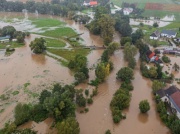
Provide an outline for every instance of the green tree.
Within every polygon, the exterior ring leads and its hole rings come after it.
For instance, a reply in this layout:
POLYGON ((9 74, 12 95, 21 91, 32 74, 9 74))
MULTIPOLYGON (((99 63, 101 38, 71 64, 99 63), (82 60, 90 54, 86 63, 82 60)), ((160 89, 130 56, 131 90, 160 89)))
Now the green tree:
POLYGON ((121 26, 119 30, 120 34, 124 37, 130 36, 132 32, 132 29, 130 25, 128 24, 130 23, 125 23, 121 24, 121 26))
POLYGON ((173 69, 178 72, 179 72, 180 68, 178 64, 175 62, 173 66, 173 69))
POLYGON ((82 90, 77 90, 76 95, 76 103, 77 103, 79 107, 85 107, 86 105, 86 100, 82 93, 82 90))
POLYGON ((51 92, 47 91, 48 90, 43 90, 40 95, 39 100, 40 104, 42 104, 46 98, 46 97, 50 97, 51 96, 51 92))
POLYGON ((126 82, 130 82, 130 80, 133 80, 133 74, 134 76, 133 71, 131 68, 127 67, 124 67, 120 69, 116 75, 116 78, 126 82))
POLYGON ((96 68, 95 72, 96 76, 101 82, 105 80, 105 78, 109 75, 110 69, 110 65, 105 63, 99 63, 96 68))
POLYGON ((130 37, 122 37, 120 41, 120 43, 123 47, 127 42, 131 43, 132 42, 132 38, 130 37))
POLYGON ((79 123, 74 119, 76 118, 70 117, 66 118, 68 119, 61 121, 63 122, 58 122, 56 126, 57 130, 58 130, 58 134, 79 134, 80 132, 79 123))
POLYGON ((157 22, 155 22, 154 24, 153 22, 153 27, 157 28, 159 26, 157 22))
POLYGON ((112 55, 116 49, 117 50, 120 46, 120 44, 116 42, 113 42, 109 44, 107 48, 109 55, 112 55))
POLYGON ((82 72, 77 72, 76 74, 75 72, 74 78, 75 76, 75 80, 79 83, 84 82, 86 79, 86 77, 84 73, 82 72))
POLYGON ((18 103, 15 108, 14 117, 15 117, 15 121, 14 121, 17 126, 22 124, 26 122, 30 119, 31 111, 31 107, 29 105, 25 104, 18 103))
POLYGON ((36 54, 40 54, 40 53, 44 52, 45 49, 46 51, 45 40, 42 38, 36 38, 35 40, 30 43, 30 47, 32 51, 36 54))
POLYGON ((122 110, 128 107, 129 107, 130 99, 131 96, 129 92, 125 90, 119 89, 118 89, 114 95, 112 100, 110 104, 111 107, 118 107, 120 111, 121 110, 122 110))
POLYGON ((129 68, 134 69, 136 65, 136 61, 134 57, 133 57, 129 59, 128 63, 128 67, 131 67, 129 68))
POLYGON ((106 130, 105 134, 111 134, 111 132, 108 128, 108 130, 106 130))
POLYGON ((132 59, 137 53, 137 49, 134 45, 130 45, 130 43, 126 43, 124 49, 124 58, 126 61, 130 61, 130 59, 132 59))
POLYGON ((4 36, 8 35, 12 38, 14 33, 16 30, 13 26, 6 26, 2 28, 2 35, 4 36))
POLYGON ((156 68, 155 67, 151 67, 148 71, 149 77, 152 78, 157 78, 158 74, 156 68))
POLYGON ((0 133, 3 134, 10 134, 14 133, 15 129, 16 131, 17 125, 15 123, 11 123, 9 122, 10 123, 5 123, 5 124, 4 128, 0 130, 0 133))
POLYGON ((179 134, 180 132, 180 120, 179 119, 175 119, 177 120, 174 120, 170 126, 171 130, 172 130, 173 134, 179 134))
POLYGON ((146 100, 142 100, 139 104, 139 108, 141 112, 141 113, 145 113, 150 110, 150 106, 148 101, 146 100))
POLYGON ((105 46, 106 45, 108 45, 111 41, 112 43, 113 38, 114 30, 115 32, 114 27, 115 22, 114 20, 110 15, 106 14, 102 15, 100 19, 98 21, 98 25, 100 26, 101 32, 101 37, 103 38, 105 46))
POLYGON ((162 58, 163 62, 168 63, 172 62, 171 61, 170 58, 165 55, 163 55, 162 58))
POLYGON ((163 82, 156 80, 154 80, 152 84, 152 88, 154 93, 159 90, 163 88, 165 85, 163 82))

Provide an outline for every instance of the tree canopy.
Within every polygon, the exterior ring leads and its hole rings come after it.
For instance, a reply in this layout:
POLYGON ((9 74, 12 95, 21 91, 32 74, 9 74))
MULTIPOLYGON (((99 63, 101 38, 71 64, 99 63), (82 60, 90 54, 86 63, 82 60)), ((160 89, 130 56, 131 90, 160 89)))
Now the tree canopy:
POLYGON ((139 104, 139 108, 141 112, 141 113, 145 113, 150 110, 150 106, 148 101, 146 100, 142 100, 139 104))
POLYGON ((32 51, 36 54, 38 54, 43 53, 46 49, 45 43, 46 41, 42 38, 36 38, 35 40, 30 43, 30 47, 32 51))
POLYGON ((121 68, 118 72, 117 71, 116 78, 121 80, 123 81, 130 82, 128 81, 133 80, 133 74, 134 76, 133 71, 131 68, 127 67, 125 67, 121 68))

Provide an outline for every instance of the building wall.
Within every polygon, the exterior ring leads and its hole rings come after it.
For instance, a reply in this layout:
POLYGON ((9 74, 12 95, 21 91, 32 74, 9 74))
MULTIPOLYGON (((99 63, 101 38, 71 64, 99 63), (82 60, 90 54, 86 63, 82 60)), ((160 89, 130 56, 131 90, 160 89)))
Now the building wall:
POLYGON ((156 37, 150 36, 150 39, 157 40, 158 40, 158 37, 156 37))

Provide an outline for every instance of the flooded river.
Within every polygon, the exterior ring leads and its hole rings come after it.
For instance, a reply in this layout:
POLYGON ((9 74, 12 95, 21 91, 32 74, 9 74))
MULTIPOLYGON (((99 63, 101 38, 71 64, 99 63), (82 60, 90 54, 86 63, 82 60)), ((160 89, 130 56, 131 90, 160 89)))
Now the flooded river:
MULTIPOLYGON (((155 110, 155 105, 151 91, 151 83, 149 79, 144 79, 141 75, 139 71, 139 63, 135 70, 135 79, 133 80, 134 90, 130 93, 132 93, 132 97, 129 109, 128 109, 123 112, 127 115, 127 119, 121 121, 120 124, 116 125, 113 124, 111 113, 109 105, 111 100, 114 93, 120 86, 120 82, 116 81, 116 74, 118 70, 122 67, 126 65, 123 58, 123 54, 122 50, 117 50, 110 60, 114 63, 114 69, 103 84, 100 85, 98 89, 99 93, 94 99, 94 103, 87 108, 89 108, 89 112, 85 114, 81 114, 76 112, 77 119, 80 125, 81 134, 104 134, 107 129, 110 129, 113 134, 170 134, 169 130, 160 120, 155 110), (144 99, 147 99, 150 103, 151 108, 148 113, 144 115, 140 114, 138 106, 139 102, 144 99)), ((10 95, 11 99, 3 103, 8 103, 4 112, 0 116, 0 128, 2 128, 4 123, 9 119, 12 119, 13 115, 13 110, 17 102, 33 102, 33 98, 28 96, 22 89, 25 83, 30 83, 28 89, 32 91, 36 91, 40 92, 44 89, 50 86, 54 82, 61 82, 67 84, 72 83, 74 78, 68 68, 64 67, 59 63, 55 60, 47 56, 43 55, 36 55, 32 54, 30 49, 28 46, 29 42, 35 38, 35 34, 29 38, 26 39, 26 46, 16 49, 15 53, 8 57, 4 57, 3 51, 0 51, 0 94, 10 94, 17 89, 21 92, 15 96, 10 95)), ((84 45, 93 45, 100 46, 104 43, 101 38, 97 36, 91 35, 87 29, 82 25, 69 20, 56 17, 60 19, 61 21, 65 21, 69 27, 71 27, 79 33, 85 33, 80 37, 84 39, 84 45)), ((29 122, 22 128, 29 127, 34 127, 35 130, 39 130, 39 133, 44 134, 49 132, 48 127, 52 122, 52 118, 39 124, 33 122, 29 122)), ((88 60, 88 66, 91 67, 96 63, 97 63, 103 51, 101 50, 94 50, 87 56, 88 60)), ((90 70, 90 80, 95 78, 94 70, 90 70)), ((89 88, 87 84, 83 84, 76 87, 85 89, 89 88)), ((117 33, 114 40, 119 42, 119 37, 117 33)), ((136 58, 138 61, 138 54, 136 58)), ((49 16, 42 16, 45 17, 51 17, 49 16)), ((18 15, 22 15, 21 13, 18 15)))

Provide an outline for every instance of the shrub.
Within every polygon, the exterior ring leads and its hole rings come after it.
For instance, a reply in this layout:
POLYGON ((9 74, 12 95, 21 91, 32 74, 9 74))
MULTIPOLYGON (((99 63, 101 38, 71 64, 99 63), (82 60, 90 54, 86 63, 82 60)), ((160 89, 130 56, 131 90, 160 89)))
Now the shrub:
POLYGON ((85 95, 88 96, 89 94, 89 90, 87 88, 85 91, 85 95))
POLYGON ((110 130, 108 130, 110 129, 106 130, 105 134, 111 134, 110 130))
POLYGON ((139 104, 139 108, 141 112, 141 113, 145 113, 150 110, 150 106, 148 101, 146 100, 142 100, 139 104))
POLYGON ((87 101, 88 104, 92 104, 93 103, 93 99, 92 98, 88 98, 87 101))
POLYGON ((170 61, 172 60, 168 59, 170 58, 165 55, 163 55, 162 58, 163 62, 168 63, 172 62, 170 61))

